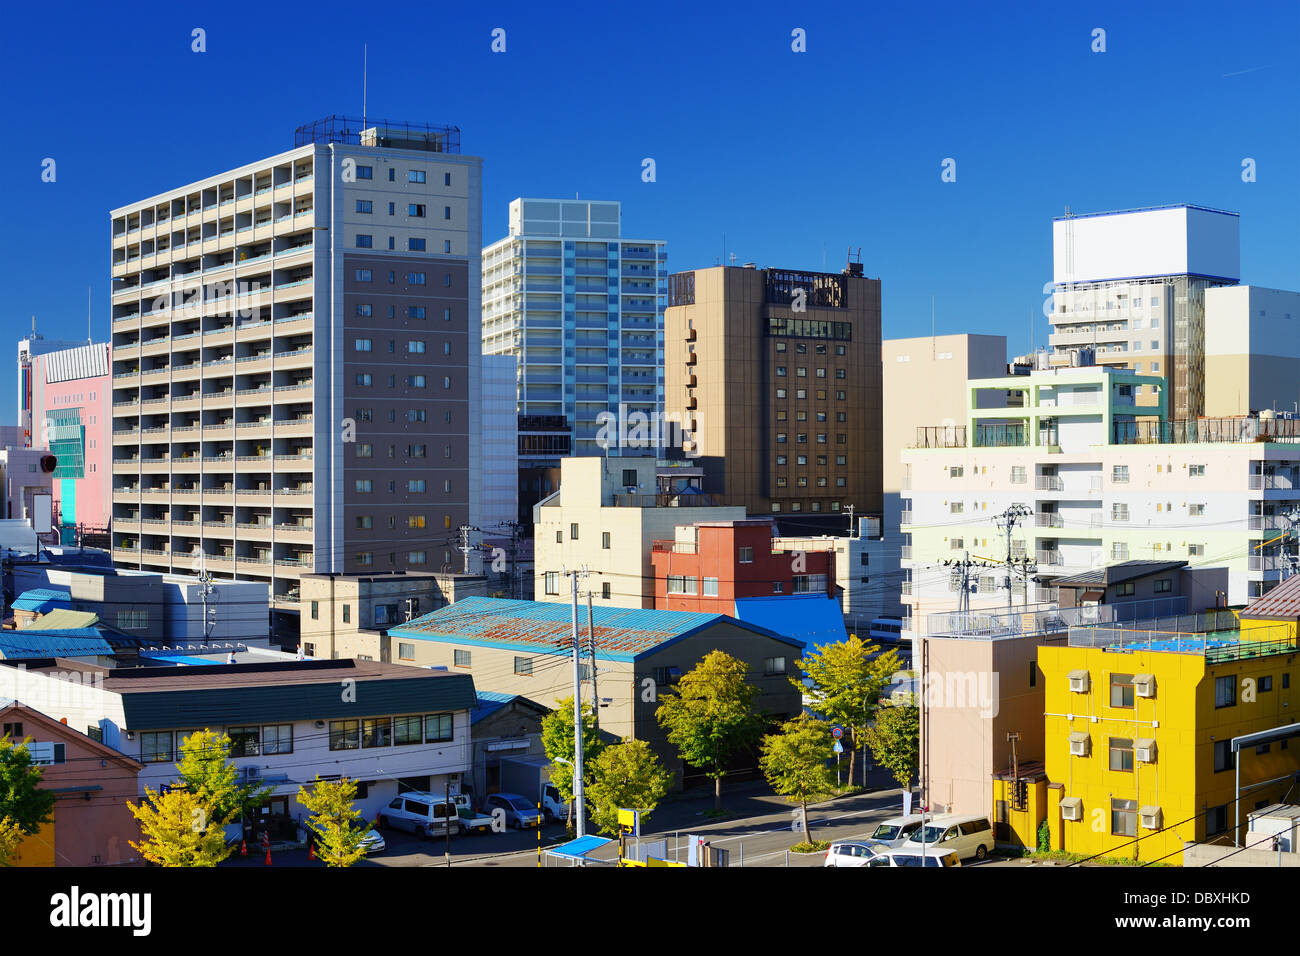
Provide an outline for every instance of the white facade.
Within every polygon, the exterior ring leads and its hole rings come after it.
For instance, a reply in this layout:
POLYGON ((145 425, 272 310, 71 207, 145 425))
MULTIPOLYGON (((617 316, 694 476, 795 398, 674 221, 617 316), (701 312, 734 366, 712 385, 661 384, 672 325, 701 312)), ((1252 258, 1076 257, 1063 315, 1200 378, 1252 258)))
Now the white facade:
POLYGON ((1241 415, 1268 410, 1297 413, 1300 407, 1300 292, 1241 285, 1207 289, 1205 293, 1206 409, 1207 415, 1241 415))
POLYGON ((1195 275, 1234 282, 1240 278, 1239 217, 1234 213, 1188 205, 1172 206, 1060 217, 1053 222, 1053 283, 1061 284, 1118 281, 1176 275, 1195 275))
POLYGON ((598 442, 603 415, 662 414, 664 398, 663 361, 663 311, 666 305, 666 242, 622 239, 619 202, 518 198, 509 205, 509 236, 483 249, 483 354, 509 354, 518 357, 517 405, 520 416, 566 416, 571 437, 571 448, 526 457, 554 465, 563 454, 605 454, 598 442))

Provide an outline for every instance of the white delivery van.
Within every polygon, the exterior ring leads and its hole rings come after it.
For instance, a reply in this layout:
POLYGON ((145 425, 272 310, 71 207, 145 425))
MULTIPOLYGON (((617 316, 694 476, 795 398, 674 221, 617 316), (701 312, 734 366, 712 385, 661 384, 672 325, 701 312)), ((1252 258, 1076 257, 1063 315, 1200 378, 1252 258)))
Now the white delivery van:
POLYGON ((972 857, 983 860, 994 847, 993 830, 987 817, 977 816, 942 816, 930 818, 923 828, 918 828, 908 839, 904 846, 907 851, 919 851, 923 845, 945 851, 954 851, 963 859, 972 857))

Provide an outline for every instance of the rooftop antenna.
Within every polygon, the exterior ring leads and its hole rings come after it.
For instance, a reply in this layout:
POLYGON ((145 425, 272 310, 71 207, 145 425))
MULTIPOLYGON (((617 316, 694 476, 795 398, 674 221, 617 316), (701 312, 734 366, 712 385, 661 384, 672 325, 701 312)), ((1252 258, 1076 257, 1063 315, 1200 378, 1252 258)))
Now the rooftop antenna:
POLYGON ((91 303, 93 286, 88 286, 88 344, 93 344, 93 330, 92 307, 91 303))
POLYGON ((363 43, 363 108, 362 123, 363 131, 367 125, 366 117, 367 113, 368 75, 368 44, 363 43))

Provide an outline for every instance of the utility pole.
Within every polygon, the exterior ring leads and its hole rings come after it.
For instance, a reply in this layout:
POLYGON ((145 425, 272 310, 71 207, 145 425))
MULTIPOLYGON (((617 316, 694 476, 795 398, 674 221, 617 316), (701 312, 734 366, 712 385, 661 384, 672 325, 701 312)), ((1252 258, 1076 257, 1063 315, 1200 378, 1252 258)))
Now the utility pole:
POLYGON ((1011 546, 1011 539, 1013 530, 1017 523, 1028 517, 1032 513, 1025 505, 1013 504, 1006 511, 995 517, 994 522, 997 527, 1005 532, 1006 540, 1006 574, 1005 583, 1007 590, 1007 609, 1009 613, 1013 610, 1012 567, 1013 562, 1011 546))
POLYGON ((593 707, 594 729, 599 732, 599 714, 600 700, 598 692, 597 677, 596 642, 594 631, 594 619, 592 603, 593 593, 588 589, 587 597, 588 631, 589 649, 591 657, 591 679, 593 687, 593 707))
POLYGON ((855 508, 853 504, 849 504, 847 508, 849 524, 848 537, 856 537, 855 530, 854 512, 855 508))
POLYGON ((459 550, 463 553, 463 573, 470 574, 469 555, 475 549, 470 545, 469 538, 469 532, 480 531, 479 528, 465 524, 463 524, 458 528, 460 540, 459 550))
POLYGON ((575 807, 575 819, 576 835, 579 839, 585 835, 585 812, 583 778, 583 729, 581 715, 581 688, 580 665, 581 650, 578 625, 578 589, 579 579, 587 576, 588 572, 585 566, 572 572, 563 568, 561 573, 572 578, 572 629, 573 651, 574 709, 575 756, 573 768, 573 792, 575 807))
POLYGON ((206 570, 206 563, 204 559, 205 555, 201 559, 200 571, 198 577, 200 584, 200 591, 203 604, 203 623, 204 643, 209 643, 215 623, 215 606, 209 602, 215 590, 211 576, 206 570))

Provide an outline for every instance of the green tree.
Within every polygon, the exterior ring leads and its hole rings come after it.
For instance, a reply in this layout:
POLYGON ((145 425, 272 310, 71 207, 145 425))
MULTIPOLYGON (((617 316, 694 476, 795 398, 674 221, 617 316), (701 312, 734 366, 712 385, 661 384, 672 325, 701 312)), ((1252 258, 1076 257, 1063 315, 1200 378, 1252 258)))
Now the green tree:
POLYGON ((232 849, 226 846, 224 830, 218 822, 211 818, 207 808, 198 796, 183 787, 177 787, 160 794, 146 787, 146 799, 138 806, 128 801, 127 806, 139 823, 144 840, 129 843, 148 861, 164 867, 213 867, 231 854, 232 849))
POLYGON ((622 808, 639 810, 644 821, 667 793, 672 780, 672 774, 662 767, 657 756, 644 740, 631 739, 604 749, 592 763, 592 782, 586 792, 591 805, 591 818, 599 831, 613 835, 618 834, 618 810, 622 808))
POLYGON ((40 766, 34 764, 27 745, 31 737, 16 745, 9 736, 0 737, 0 817, 8 817, 24 836, 30 836, 38 832, 42 824, 52 822, 55 799, 54 793, 38 788, 44 774, 40 766))
POLYGON ((902 788, 908 788, 919 766, 919 750, 920 732, 919 709, 911 697, 880 705, 874 723, 864 734, 864 739, 878 763, 890 770, 902 788))
POLYGON ((747 664, 719 650, 713 650, 696 667, 682 675, 676 687, 664 694, 656 713, 657 720, 683 761, 702 770, 715 781, 715 810, 721 810, 721 783, 729 760, 736 752, 756 742, 763 730, 763 717, 753 708, 758 689, 746 681, 747 664))
POLYGON ((799 805, 804 826, 804 841, 811 841, 807 825, 807 800, 830 791, 835 788, 835 777, 827 762, 834 756, 830 725, 804 714, 783 724, 779 733, 765 736, 762 742, 760 764, 766 779, 776 793, 799 805))
POLYGON ((353 802, 356 796, 356 781, 348 778, 331 781, 322 780, 317 776, 310 791, 304 785, 297 795, 298 802, 311 813, 306 824, 316 836, 317 856, 329 866, 349 867, 365 856, 365 849, 362 843, 370 828, 367 820, 357 824, 362 815, 353 802))
MULTIPOLYGON (((550 781, 556 788, 561 799, 569 804, 568 824, 572 826, 574 785, 572 764, 575 754, 573 696, 557 701, 556 708, 541 720, 541 741, 546 756, 552 761, 550 781)), ((592 764, 604 748, 591 707, 584 703, 581 710, 583 731, 584 772, 583 776, 584 788, 592 779, 592 764)), ((525 799, 535 804, 541 794, 521 794, 525 799)))
POLYGON ((239 770, 229 759, 232 742, 227 734, 203 730, 194 733, 184 739, 181 745, 181 758, 176 765, 181 784, 194 795, 214 823, 223 824, 242 819, 247 811, 263 802, 274 788, 238 784, 239 770))
POLYGON ((850 736, 848 780, 852 784, 858 747, 862 746, 862 735, 874 718, 882 691, 902 666, 894 650, 881 654, 879 645, 863 641, 855 635, 844 641, 821 646, 798 661, 799 670, 811 683, 810 688, 802 678, 791 678, 794 685, 810 697, 812 710, 829 721, 845 726, 850 736))
POLYGON ((0 867, 10 866, 26 836, 15 821, 7 816, 0 816, 0 867))

